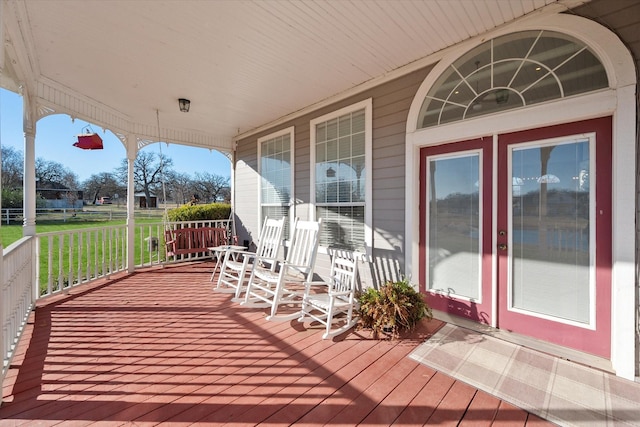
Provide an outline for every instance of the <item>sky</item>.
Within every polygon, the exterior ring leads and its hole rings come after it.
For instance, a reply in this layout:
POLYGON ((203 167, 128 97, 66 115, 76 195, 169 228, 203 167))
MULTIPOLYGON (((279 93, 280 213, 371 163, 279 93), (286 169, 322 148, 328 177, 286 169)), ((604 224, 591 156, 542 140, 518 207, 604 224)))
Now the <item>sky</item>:
MULTIPOLYGON (((38 120, 36 128, 35 155, 39 158, 60 163, 75 173, 81 182, 100 172, 113 172, 126 156, 124 145, 110 130, 105 131, 99 126, 89 124, 92 131, 100 135, 103 140, 104 150, 84 150, 73 146, 79 134, 85 133, 84 129, 89 123, 76 119, 74 123, 67 114, 56 114, 38 120)), ((206 172, 226 177, 230 177, 230 161, 221 153, 215 150, 184 146, 176 144, 154 143, 141 149, 145 151, 161 152, 173 160, 173 170, 193 176, 197 172, 202 173, 206 172)), ((23 114, 22 96, 0 88, 0 142, 2 146, 10 146, 24 152, 24 138, 22 118, 23 114)))

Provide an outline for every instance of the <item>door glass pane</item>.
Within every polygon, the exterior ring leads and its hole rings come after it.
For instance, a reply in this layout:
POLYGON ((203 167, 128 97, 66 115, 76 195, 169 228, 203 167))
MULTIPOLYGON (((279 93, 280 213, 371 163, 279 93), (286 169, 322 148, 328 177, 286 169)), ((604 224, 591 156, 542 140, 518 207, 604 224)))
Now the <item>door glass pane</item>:
POLYGON ((516 308, 540 314, 588 324, 590 320, 591 289, 590 270, 591 261, 590 228, 592 220, 590 206, 591 200, 589 139, 512 149, 511 202, 511 305, 516 308))
POLYGON ((480 157, 478 153, 451 157, 439 157, 428 161, 428 217, 429 231, 428 236, 429 272, 428 277, 429 289, 478 301, 480 296, 480 245, 481 239, 479 202, 480 198, 480 175, 479 171, 480 157))

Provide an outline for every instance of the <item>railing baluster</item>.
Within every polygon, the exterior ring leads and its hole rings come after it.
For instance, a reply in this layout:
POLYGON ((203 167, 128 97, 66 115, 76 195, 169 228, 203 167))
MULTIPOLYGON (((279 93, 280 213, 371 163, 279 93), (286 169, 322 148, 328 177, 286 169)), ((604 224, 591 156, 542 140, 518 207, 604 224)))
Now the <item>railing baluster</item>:
MULTIPOLYGON (((50 294, 53 292, 53 236, 49 236, 47 240, 47 257, 48 261, 47 266, 48 266, 47 273, 47 293, 50 294)), ((38 293, 41 294, 41 292, 38 293)))
POLYGON ((74 284, 73 261, 74 251, 74 238, 75 234, 71 232, 68 236, 69 247, 68 262, 68 278, 70 286, 73 286, 74 284))
POLYGON ((93 270, 90 279, 91 281, 97 277, 104 276, 104 271, 101 270, 100 265, 100 244, 101 246, 100 237, 100 229, 93 232, 93 263, 93 270))
POLYGON ((3 381, 11 362, 17 341, 26 322, 36 297, 34 293, 33 279, 38 273, 34 260, 34 255, 39 255, 40 251, 33 246, 41 241, 37 237, 27 236, 10 245, 4 250, 0 260, 3 266, 0 287, 0 355, 2 359, 0 382, 3 381))
MULTIPOLYGON (((64 234, 57 236, 58 248, 58 278, 57 276, 58 285, 57 290, 61 292, 64 288, 64 256, 64 234)), ((53 250, 50 251, 53 252, 53 250)))
POLYGON ((78 284, 82 283, 83 279, 82 270, 82 257, 84 240, 83 237, 84 234, 82 232, 78 232, 78 244, 77 265, 77 270, 78 284))

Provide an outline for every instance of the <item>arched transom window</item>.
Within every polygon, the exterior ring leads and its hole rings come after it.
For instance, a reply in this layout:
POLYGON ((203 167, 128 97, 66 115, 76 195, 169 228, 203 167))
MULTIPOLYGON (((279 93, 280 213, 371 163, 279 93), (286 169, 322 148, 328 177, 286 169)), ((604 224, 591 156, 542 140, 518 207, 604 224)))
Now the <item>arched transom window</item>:
POLYGON ((592 51, 581 42, 567 35, 550 31, 524 31, 503 36, 490 40, 476 47, 450 65, 434 84, 424 100, 417 123, 417 128, 425 128, 575 95, 608 87, 608 81, 604 67, 592 51))

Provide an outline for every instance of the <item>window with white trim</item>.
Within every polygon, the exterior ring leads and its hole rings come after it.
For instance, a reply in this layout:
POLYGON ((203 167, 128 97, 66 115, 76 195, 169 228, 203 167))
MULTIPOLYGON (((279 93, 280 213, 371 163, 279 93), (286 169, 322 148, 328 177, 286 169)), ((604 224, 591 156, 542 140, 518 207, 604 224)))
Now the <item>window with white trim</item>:
POLYGON ((286 217, 284 233, 284 239, 288 238, 290 218, 294 217, 291 211, 293 196, 293 169, 292 165, 294 141, 294 128, 292 127, 280 132, 258 139, 258 148, 260 183, 260 209, 261 223, 264 222, 265 217, 278 218, 286 217))
POLYGON ((371 156, 371 115, 372 103, 370 99, 311 121, 312 169, 313 176, 311 193, 315 207, 315 216, 323 221, 320 243, 321 246, 363 251, 371 244, 370 228, 370 191, 371 187, 369 175, 371 156))
POLYGON ((468 52, 449 66, 432 87, 424 100, 416 128, 426 128, 536 104, 606 88, 609 84, 605 68, 594 52, 582 42, 565 34, 544 30, 537 31, 531 30, 504 35, 487 41, 468 52))

